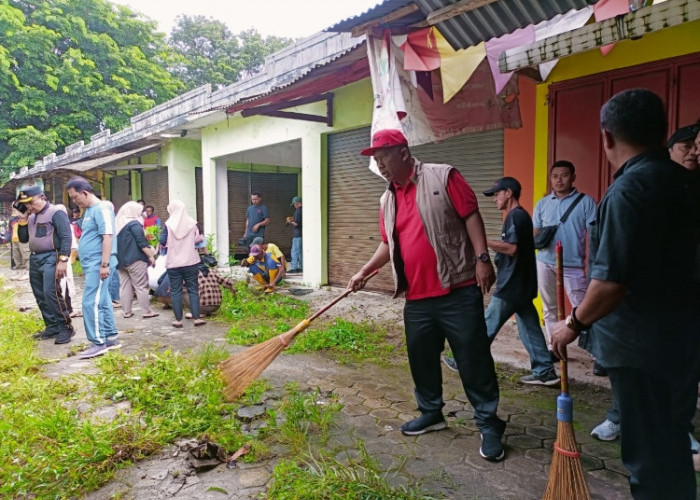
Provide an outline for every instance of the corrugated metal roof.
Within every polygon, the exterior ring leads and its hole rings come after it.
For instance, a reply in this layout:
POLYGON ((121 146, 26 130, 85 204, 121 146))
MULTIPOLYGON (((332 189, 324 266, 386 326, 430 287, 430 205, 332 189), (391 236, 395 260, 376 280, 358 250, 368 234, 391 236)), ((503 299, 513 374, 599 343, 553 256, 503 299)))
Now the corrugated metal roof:
MULTIPOLYGON (((536 24, 572 10, 577 10, 596 3, 598 0, 498 0, 440 22, 434 24, 454 49, 462 49, 503 35, 532 24, 536 24)), ((418 4, 419 10, 403 18, 384 24, 379 24, 379 28, 417 28, 430 25, 426 21, 432 13, 451 6, 455 6, 455 0, 387 0, 366 13, 343 21, 327 29, 327 31, 350 31, 356 27, 384 17, 412 3, 418 4)), ((464 6, 466 1, 459 4, 464 6)))
MULTIPOLYGON (((323 31, 331 32, 349 32, 355 27, 371 21, 380 19, 390 14, 399 9, 414 3, 414 0, 385 0, 384 2, 372 8, 361 14, 349 18, 339 22, 323 31)), ((424 21, 427 15, 420 11, 416 11, 410 15, 395 21, 380 24, 380 28, 403 27, 418 22, 424 21)))
POLYGON ((365 44, 365 37, 354 38, 347 34, 334 34, 321 32, 271 55, 266 58, 265 68, 259 73, 228 86, 212 94, 209 108, 201 111, 208 111, 222 107, 229 108, 239 103, 259 100, 273 93, 278 92, 302 80, 320 68, 332 66, 346 60, 350 65, 360 58, 366 58, 366 52, 357 50, 365 44), (354 52, 360 56, 353 56, 354 52))

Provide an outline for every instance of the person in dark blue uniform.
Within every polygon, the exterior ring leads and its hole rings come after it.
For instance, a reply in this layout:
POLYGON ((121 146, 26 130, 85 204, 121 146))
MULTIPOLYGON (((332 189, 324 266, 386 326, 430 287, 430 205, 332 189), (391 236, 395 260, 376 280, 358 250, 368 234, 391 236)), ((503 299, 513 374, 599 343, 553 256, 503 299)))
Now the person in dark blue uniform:
POLYGON ((600 118, 604 150, 614 172, 614 180, 601 201, 590 231, 590 284, 581 305, 574 308, 567 319, 556 324, 552 336, 552 350, 561 358, 566 358, 566 347, 584 331, 589 329, 589 350, 608 372, 620 416, 622 461, 630 473, 630 491, 636 500, 662 499, 696 500, 696 480, 689 448, 688 429, 695 410, 700 369, 700 313, 697 283, 698 214, 697 199, 691 172, 671 160, 664 144, 667 128, 667 115, 660 97, 645 89, 633 89, 616 94, 602 108, 600 118))
POLYGON ((17 202, 27 207, 27 211, 19 218, 18 235, 20 242, 30 244, 29 276, 30 283, 45 324, 45 329, 34 337, 44 339, 54 338, 54 344, 62 344, 70 342, 74 332, 66 303, 58 282, 65 276, 70 256, 72 236, 70 224, 67 214, 54 205, 48 202, 40 186, 31 186, 21 190, 17 202))

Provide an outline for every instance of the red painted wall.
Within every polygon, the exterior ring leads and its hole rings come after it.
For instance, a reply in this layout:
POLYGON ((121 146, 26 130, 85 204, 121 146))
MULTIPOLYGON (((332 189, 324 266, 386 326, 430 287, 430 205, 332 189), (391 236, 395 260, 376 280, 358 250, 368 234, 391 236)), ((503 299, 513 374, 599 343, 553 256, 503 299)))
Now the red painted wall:
MULTIPOLYGON (((520 200, 521 205, 531 214, 534 206, 533 180, 535 145, 535 120, 536 86, 534 81, 521 75, 519 79, 519 102, 523 127, 519 129, 505 129, 504 140, 504 175, 514 177, 520 182, 522 189, 520 200)), ((541 198, 541 192, 537 198, 541 198)))

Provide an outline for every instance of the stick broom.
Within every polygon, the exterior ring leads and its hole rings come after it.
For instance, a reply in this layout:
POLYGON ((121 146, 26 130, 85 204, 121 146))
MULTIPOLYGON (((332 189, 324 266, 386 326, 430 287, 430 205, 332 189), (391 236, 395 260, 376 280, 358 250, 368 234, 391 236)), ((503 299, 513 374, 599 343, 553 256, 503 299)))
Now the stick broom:
MULTIPOLYGON (((245 390, 272 362, 279 354, 291 344, 296 336, 307 328, 311 322, 353 291, 348 289, 308 318, 303 320, 290 330, 264 342, 251 347, 223 361, 220 366, 221 375, 226 385, 224 392, 228 400, 232 401, 239 397, 245 390)), ((363 285, 380 271, 376 270, 364 278, 363 285)))
MULTIPOLYGON (((562 359, 560 363, 561 393, 557 400, 557 417, 558 421, 557 434, 547 487, 542 498, 544 500, 590 500, 590 494, 584 476, 580 456, 580 452, 576 442, 573 426, 573 401, 568 392, 568 378, 567 359, 562 359)), ((562 244, 559 240, 555 245, 558 319, 563 321, 564 317, 563 253, 562 244)))

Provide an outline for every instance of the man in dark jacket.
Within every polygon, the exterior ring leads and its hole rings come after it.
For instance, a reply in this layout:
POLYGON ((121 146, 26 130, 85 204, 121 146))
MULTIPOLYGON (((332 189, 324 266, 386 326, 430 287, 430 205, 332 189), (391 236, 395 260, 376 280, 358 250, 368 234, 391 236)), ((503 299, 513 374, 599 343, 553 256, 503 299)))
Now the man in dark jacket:
POLYGON ((583 301, 566 320, 556 324, 552 337, 553 351, 562 358, 566 358, 566 346, 589 328, 589 348, 600 364, 607 369, 620 416, 622 461, 630 473, 630 490, 635 499, 659 499, 690 500, 696 498, 695 474, 689 449, 688 430, 695 409, 700 368, 700 301, 694 281, 697 265, 695 253, 698 243, 698 208, 691 172, 671 160, 664 144, 667 127, 667 115, 660 97, 645 89, 633 89, 616 94, 600 109, 603 146, 614 172, 614 179, 600 203, 590 236, 590 283, 583 301))
POLYGON ((54 344, 68 343, 75 334, 66 304, 59 285, 60 280, 65 277, 70 255, 72 236, 70 224, 67 214, 54 205, 50 204, 39 186, 31 186, 21 190, 17 202, 27 206, 27 211, 20 215, 18 233, 20 242, 29 244, 30 253, 29 270, 30 283, 45 324, 45 329, 34 337, 40 339, 55 338, 54 344))

